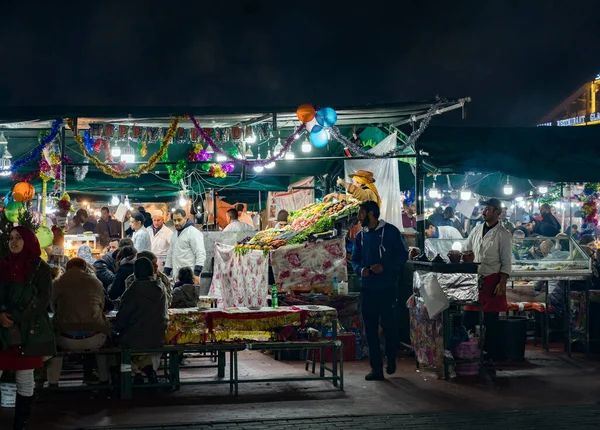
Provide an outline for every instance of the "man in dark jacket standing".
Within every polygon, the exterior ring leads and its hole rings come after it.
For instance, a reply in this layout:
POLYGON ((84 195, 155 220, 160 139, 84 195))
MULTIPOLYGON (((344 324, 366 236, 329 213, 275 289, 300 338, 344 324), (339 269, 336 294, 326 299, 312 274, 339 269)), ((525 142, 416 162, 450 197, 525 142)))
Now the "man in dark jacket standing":
POLYGON ((379 334, 379 326, 381 322, 386 342, 385 350, 387 359, 386 372, 392 375, 396 370, 397 332, 394 311, 399 280, 401 276, 404 265, 408 258, 408 253, 401 234, 398 228, 379 219, 380 211, 376 202, 368 201, 361 204, 358 216, 363 228, 357 235, 352 254, 353 271, 361 277, 361 308, 369 350, 371 372, 364 378, 369 381, 384 379, 379 334))

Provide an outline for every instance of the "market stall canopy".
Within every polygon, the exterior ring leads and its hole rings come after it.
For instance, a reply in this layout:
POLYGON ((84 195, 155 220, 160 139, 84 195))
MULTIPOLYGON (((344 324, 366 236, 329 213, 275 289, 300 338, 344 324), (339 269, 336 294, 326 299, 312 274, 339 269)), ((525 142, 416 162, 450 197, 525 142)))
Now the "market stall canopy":
POLYGON ((575 182, 598 181, 600 168, 600 127, 546 127, 524 128, 489 128, 437 127, 433 126, 426 129, 418 144, 418 148, 426 152, 425 162, 430 165, 430 169, 445 173, 488 172, 500 172, 517 177, 558 182, 575 182))

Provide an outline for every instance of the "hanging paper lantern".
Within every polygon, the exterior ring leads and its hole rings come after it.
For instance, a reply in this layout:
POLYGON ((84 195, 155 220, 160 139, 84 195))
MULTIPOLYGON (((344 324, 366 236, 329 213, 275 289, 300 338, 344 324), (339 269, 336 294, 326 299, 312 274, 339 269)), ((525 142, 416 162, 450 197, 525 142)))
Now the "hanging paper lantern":
POLYGON ((11 201, 5 208, 5 215, 8 221, 13 222, 18 222, 18 218, 22 210, 25 210, 24 207, 23 203, 14 201, 11 201))
POLYGON ((36 234, 37 237, 41 248, 45 248, 50 246, 53 244, 54 236, 54 235, 51 229, 45 226, 39 228, 36 234))
POLYGON ((35 190, 33 186, 28 182, 18 182, 13 188, 13 197, 15 201, 24 203, 32 200, 35 194, 35 190))
POLYGON ((329 137, 327 131, 322 127, 316 124, 310 133, 310 140, 313 145, 317 148, 323 147, 327 145, 329 137))
POLYGON ((337 113, 331 108, 325 107, 327 108, 322 108, 317 111, 315 116, 317 123, 323 127, 332 127, 336 123, 337 119, 337 113))
POLYGON ((306 123, 312 120, 315 116, 316 112, 313 106, 309 104, 303 104, 298 107, 298 108, 296 113, 299 120, 305 123, 306 123))

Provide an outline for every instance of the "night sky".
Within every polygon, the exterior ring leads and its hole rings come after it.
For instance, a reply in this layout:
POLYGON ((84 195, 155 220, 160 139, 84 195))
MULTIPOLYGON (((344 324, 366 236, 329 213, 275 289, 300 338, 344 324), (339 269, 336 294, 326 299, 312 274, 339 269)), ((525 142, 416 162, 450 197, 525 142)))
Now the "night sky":
POLYGON ((437 94, 449 97, 472 96, 467 122, 459 122, 459 114, 436 119, 437 124, 513 126, 529 126, 600 71, 598 48, 598 11, 591 1, 420 1, 416 2, 232 1, 185 2, 70 2, 12 2, 3 2, 0 18, 0 105, 132 106, 147 105, 291 106, 306 102, 334 107, 430 99, 437 94))

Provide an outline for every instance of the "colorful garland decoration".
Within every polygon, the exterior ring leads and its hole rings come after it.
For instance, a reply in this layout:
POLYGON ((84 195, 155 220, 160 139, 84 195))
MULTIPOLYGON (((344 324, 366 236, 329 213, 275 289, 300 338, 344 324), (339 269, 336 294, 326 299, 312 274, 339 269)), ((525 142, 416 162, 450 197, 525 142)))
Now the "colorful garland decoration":
MULTIPOLYGON (((180 117, 173 117, 169 127, 158 151, 150 157, 146 163, 138 166, 135 170, 132 169, 125 171, 126 164, 120 162, 118 166, 110 166, 103 162, 89 151, 81 135, 73 133, 74 140, 79 144, 80 148, 96 166, 99 169, 104 173, 114 178, 124 179, 130 177, 138 177, 151 171, 163 157, 176 132, 180 117)), ((75 124, 73 119, 68 119, 67 122, 72 131, 75 130, 75 124)))
POLYGON ((197 120, 193 115, 189 115, 189 118, 200 135, 200 136, 213 150, 217 154, 225 156, 230 162, 239 163, 248 167, 262 166, 263 167, 267 164, 282 159, 287 151, 289 151, 293 143, 299 138, 306 127, 304 123, 299 126, 295 133, 290 134, 286 140, 285 144, 280 152, 267 159, 250 161, 242 158, 237 158, 229 152, 225 151, 212 140, 211 138, 200 125, 197 120))
POLYGON ((582 208, 582 218, 581 235, 590 234, 594 235, 598 222, 597 216, 598 210, 598 205, 597 200, 600 195, 599 191, 600 187, 600 183, 587 183, 584 188, 581 199, 583 203, 582 208))
POLYGON ((329 128, 331 136, 337 140, 350 150, 353 155, 373 159, 398 158, 402 158, 402 152, 405 148, 413 146, 424 131, 433 117, 444 102, 444 99, 438 99, 429 109, 420 123, 418 128, 411 133, 406 142, 402 147, 395 149, 384 154, 378 155, 372 153, 365 150, 366 148, 358 141, 354 141, 345 137, 335 125, 329 128))
POLYGON ((53 121, 53 122, 49 131, 40 134, 39 140, 39 144, 27 155, 22 157, 11 165, 11 171, 14 172, 25 165, 41 156, 43 150, 51 143, 52 143, 57 136, 63 124, 63 119, 57 119, 53 121))

